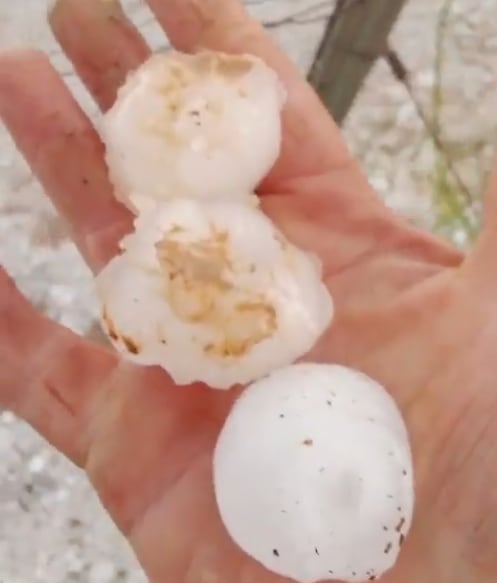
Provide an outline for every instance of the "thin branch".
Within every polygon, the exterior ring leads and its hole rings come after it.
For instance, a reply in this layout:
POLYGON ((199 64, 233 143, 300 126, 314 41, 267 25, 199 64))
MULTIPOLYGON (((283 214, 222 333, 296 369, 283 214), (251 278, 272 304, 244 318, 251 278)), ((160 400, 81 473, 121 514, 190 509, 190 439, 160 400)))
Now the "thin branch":
POLYGON ((309 73, 309 80, 313 85, 317 87, 319 83, 319 79, 323 76, 323 72, 326 66, 326 54, 328 51, 328 46, 335 33, 339 21, 347 7, 350 6, 350 0, 337 0, 335 8, 330 17, 320 43, 317 50, 314 62, 309 73))
POLYGON ((325 10, 329 7, 329 0, 324 0, 313 5, 308 6, 300 10, 279 19, 265 21, 264 24, 265 28, 272 29, 291 24, 308 24, 322 20, 327 16, 324 14, 314 14, 317 12, 325 10))
POLYGON ((326 30, 318 49, 315 59, 308 76, 310 82, 314 87, 338 124, 342 123, 351 107, 366 77, 377 58, 381 55, 386 44, 386 40, 404 5, 407 0, 337 0, 335 10, 327 22, 326 30))
POLYGON ((440 121, 441 113, 441 109, 443 102, 443 74, 445 57, 444 44, 448 22, 454 0, 445 0, 444 4, 441 9, 437 20, 436 29, 435 57, 434 64, 435 81, 433 87, 432 96, 433 122, 434 130, 437 135, 441 135, 441 125, 440 121))
MULTIPOLYGON (((447 151, 438 131, 437 127, 425 112, 417 97, 413 88, 409 72, 397 52, 389 46, 385 52, 384 57, 394 76, 405 88, 423 124, 438 152, 452 176, 460 192, 464 197, 465 201, 468 206, 468 211, 472 214, 472 205, 474 201, 473 196, 459 174, 450 156, 447 151)), ((461 219, 469 230, 473 230, 473 226, 464 214, 461 219)))

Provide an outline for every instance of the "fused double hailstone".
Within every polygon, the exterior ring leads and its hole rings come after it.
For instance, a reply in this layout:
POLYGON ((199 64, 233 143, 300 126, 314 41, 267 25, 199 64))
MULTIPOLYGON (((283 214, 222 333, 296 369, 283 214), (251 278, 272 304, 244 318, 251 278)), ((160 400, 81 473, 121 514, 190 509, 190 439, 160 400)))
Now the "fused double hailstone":
POLYGON ((127 79, 113 108, 104 116, 101 131, 116 197, 135 214, 134 231, 121 240, 121 252, 97 275, 97 288, 102 305, 102 324, 115 348, 136 364, 162 366, 178 386, 201 382, 216 390, 249 384, 227 418, 214 453, 214 489, 222 521, 235 544, 269 570, 305 583, 326 579, 350 581, 373 580, 392 567, 410 527, 414 500, 411 454, 407 432, 395 403, 382 387, 359 372, 336 365, 293 364, 312 348, 333 321, 333 301, 323 282, 319 259, 290 242, 261 210, 254 191, 278 159, 281 140, 281 111, 287 96, 275 72, 256 57, 204 51, 192 56, 173 51, 153 56, 127 79))

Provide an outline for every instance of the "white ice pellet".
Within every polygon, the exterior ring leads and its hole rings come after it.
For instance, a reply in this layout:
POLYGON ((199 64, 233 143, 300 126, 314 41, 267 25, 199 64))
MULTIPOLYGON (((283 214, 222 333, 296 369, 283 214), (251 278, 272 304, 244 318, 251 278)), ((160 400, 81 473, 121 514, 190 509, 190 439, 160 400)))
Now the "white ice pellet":
POLYGON ((148 213, 142 213, 135 221, 135 232, 122 240, 123 254, 113 259, 97 277, 97 287, 103 307, 103 325, 113 344, 131 360, 141 364, 162 366, 179 386, 200 380, 213 388, 224 389, 259 378, 275 368, 289 364, 311 349, 330 323, 333 312, 332 300, 322 280, 319 262, 312 256, 289 243, 257 206, 254 196, 250 205, 222 200, 201 201, 190 199, 176 199, 159 205, 148 213))
POLYGON ((409 441, 402 417, 393 400, 380 385, 359 372, 336 365, 297 364, 274 372, 247 388, 232 409, 220 434, 214 456, 214 480, 216 497, 221 517, 229 534, 242 550, 273 572, 306 583, 322 580, 367 581, 376 579, 392 567, 411 525, 414 500, 412 459, 409 441))
POLYGON ((285 97, 283 88, 276 74, 260 59, 247 55, 235 55, 206 51, 192 55, 171 51, 164 54, 156 54, 130 76, 119 92, 116 103, 103 118, 101 132, 106 148, 106 157, 117 198, 137 213, 143 197, 161 201, 179 196, 188 196, 200 199, 220 198, 243 199, 249 196, 275 163, 280 150, 281 134, 280 113, 285 97))

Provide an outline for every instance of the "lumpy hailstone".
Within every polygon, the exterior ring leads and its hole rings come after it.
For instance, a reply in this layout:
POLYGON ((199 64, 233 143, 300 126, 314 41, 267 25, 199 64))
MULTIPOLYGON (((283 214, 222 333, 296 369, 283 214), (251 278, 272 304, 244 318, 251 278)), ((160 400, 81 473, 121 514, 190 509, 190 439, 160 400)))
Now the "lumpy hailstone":
POLYGON ((277 76, 262 60, 248 55, 231 55, 207 51, 192 55, 171 51, 164 54, 156 54, 130 76, 119 92, 117 102, 104 117, 101 131, 106 147, 108 167, 119 199, 136 211, 143 196, 161 200, 177 196, 188 196, 201 199, 247 197, 270 170, 279 155, 281 136, 280 111, 285 99, 284 90, 277 76))
POLYGON ((257 198, 252 205, 215 200, 206 203, 189 199, 178 199, 162 204, 135 220, 136 231, 122 240, 123 253, 112 260, 97 277, 97 287, 104 309, 104 327, 115 346, 135 362, 147 365, 160 365, 181 385, 201 381, 215 388, 224 389, 259 378, 275 368, 289 364, 311 348, 330 323, 333 311, 332 301, 321 279, 320 267, 315 258, 289 243, 257 206, 257 198))
POLYGON ((214 458, 214 476, 216 497, 223 522, 234 541, 247 553, 273 572, 306 583, 322 580, 365 581, 374 580, 392 567, 410 527, 414 501, 412 464, 409 441, 402 417, 392 399, 380 385, 356 371, 335 365, 297 364, 274 372, 246 389, 233 408, 219 437, 214 458))

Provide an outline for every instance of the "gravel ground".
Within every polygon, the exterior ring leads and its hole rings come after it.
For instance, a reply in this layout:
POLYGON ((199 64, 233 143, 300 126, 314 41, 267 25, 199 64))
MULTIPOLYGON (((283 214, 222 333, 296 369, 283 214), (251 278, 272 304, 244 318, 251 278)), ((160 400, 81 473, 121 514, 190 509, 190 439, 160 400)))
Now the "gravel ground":
MULTIPOLYGON (((138 582, 146 581, 127 546, 101 508, 83 476, 20 421, 6 411, 0 415, 0 583, 77 582, 91 583, 138 582)), ((96 311, 91 278, 40 189, 4 131, 0 130, 0 260, 30 299, 46 313, 76 331, 92 334, 96 311)), ((376 64, 346 124, 345 131, 352 150, 363 162, 370 179, 391 206, 421 225, 431 227, 434 223, 430 192, 435 154, 418 114, 404 87, 395 80, 383 62, 376 64)), ((443 137, 458 152, 458 167, 470 190, 481 193, 485 171, 490 165, 497 128, 497 24, 494 0, 456 0, 447 33, 447 58, 444 71, 443 137)), ((256 15, 268 24, 271 32, 305 71, 310 64, 332 2, 313 0, 254 0, 248 3, 256 15)), ((391 41, 409 67, 416 97, 429 114, 429 98, 434 82, 433 63, 437 14, 443 2, 432 0, 410 0, 395 30, 391 41)), ((0 48, 27 44, 48 51, 89 114, 95 115, 94 106, 56 46, 45 23, 46 0, 0 3, 0 48)), ((155 48, 163 43, 157 26, 140 0, 123 3, 155 48)))

